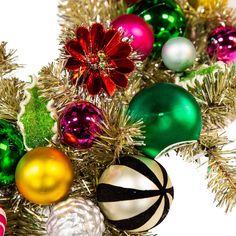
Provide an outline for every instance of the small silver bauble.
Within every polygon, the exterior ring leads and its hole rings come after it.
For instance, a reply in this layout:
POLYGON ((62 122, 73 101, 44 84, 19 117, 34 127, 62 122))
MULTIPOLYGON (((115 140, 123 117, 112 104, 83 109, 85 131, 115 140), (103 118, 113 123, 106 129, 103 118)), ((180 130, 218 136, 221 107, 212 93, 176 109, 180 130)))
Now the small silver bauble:
POLYGON ((185 70, 193 65, 196 58, 196 50, 192 42, 189 40, 183 37, 178 37, 168 40, 164 45, 162 51, 162 58, 164 63, 167 68, 173 71, 180 72, 184 71, 185 70))
POLYGON ((50 236, 101 236, 105 230, 104 222, 104 218, 100 211, 98 207, 94 205, 94 203, 89 200, 86 200, 82 198, 71 198, 67 200, 62 202, 61 202, 54 206, 47 222, 47 235, 50 236))

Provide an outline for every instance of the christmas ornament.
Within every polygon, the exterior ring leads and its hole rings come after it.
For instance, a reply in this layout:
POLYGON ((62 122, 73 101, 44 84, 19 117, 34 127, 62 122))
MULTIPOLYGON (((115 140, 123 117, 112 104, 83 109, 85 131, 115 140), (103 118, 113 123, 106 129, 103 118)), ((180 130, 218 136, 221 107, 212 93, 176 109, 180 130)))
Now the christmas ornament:
POLYGON ((129 113, 133 122, 142 119, 145 125, 143 129, 145 137, 144 142, 145 142, 145 146, 140 147, 141 151, 154 159, 158 154, 160 155, 172 146, 181 143, 186 143, 191 141, 198 140, 201 131, 202 123, 200 107, 192 95, 181 87, 174 84, 164 83, 160 83, 144 89, 134 96, 129 105, 129 113))
POLYGON ((231 63, 236 61, 236 28, 235 28, 231 26, 219 26, 211 32, 208 38, 208 46, 207 50, 209 55, 211 58, 215 58, 219 61, 222 61, 226 63, 231 63))
POLYGON ((165 65, 169 69, 174 71, 179 72, 183 71, 193 65, 194 62, 196 58, 196 50, 194 46, 191 41, 185 38, 181 37, 176 37, 178 38, 173 38, 167 41, 164 45, 162 49, 162 58, 165 65))
POLYGON ((25 150, 21 134, 18 131, 13 125, 5 121, 0 119, 0 186, 8 185, 14 182, 14 178, 16 166, 20 159, 24 154, 25 150))
POLYGON ((195 8, 201 7, 201 6, 206 8, 207 9, 214 9, 219 2, 222 6, 225 6, 226 5, 228 1, 226 0, 189 0, 190 5, 191 5, 195 8))
POLYGON ((7 221, 6 215, 3 209, 1 207, 0 209, 0 236, 4 236, 6 227, 7 221))
POLYGON ((92 146, 94 140, 96 135, 102 132, 99 126, 105 119, 101 110, 94 105, 88 102, 84 101, 80 101, 78 102, 73 102, 66 107, 62 112, 59 118, 59 130, 61 141, 65 144, 69 145, 76 148, 88 148, 92 146))
POLYGON ((94 23, 90 28, 82 27, 78 27, 76 31, 76 39, 72 39, 67 42, 65 46, 67 51, 70 55, 66 64, 66 69, 73 72, 72 82, 77 85, 86 85, 87 88, 90 95, 96 95, 102 90, 109 95, 112 96, 115 92, 117 86, 123 88, 127 87, 128 80, 128 76, 135 68, 135 63, 128 57, 131 55, 132 49, 129 42, 122 42, 123 37, 121 32, 115 29, 107 29, 102 25, 98 23, 94 23))
POLYGON ((146 0, 134 5, 128 9, 128 13, 138 15, 144 19, 148 23, 153 27, 154 34, 155 36, 155 40, 153 52, 153 56, 155 57, 159 56, 162 48, 165 42, 172 37, 183 36, 186 25, 186 20, 183 12, 178 4, 171 0, 146 0))
POLYGON ((49 111, 48 101, 42 96, 38 89, 35 81, 25 89, 25 98, 23 102, 21 102, 21 109, 20 113, 18 117, 18 124, 20 128, 23 135, 24 143, 28 151, 35 147, 44 146, 48 145, 48 140, 51 140, 54 135, 53 129, 55 124, 55 120, 53 119, 53 115, 52 111, 49 111))
POLYGON ((80 236, 102 236, 105 229, 104 222, 104 218, 100 211, 98 207, 94 205, 94 203, 89 200, 86 200, 82 198, 71 198, 67 200, 62 202, 61 202, 54 206, 47 222, 47 235, 50 236, 75 236, 73 235, 80 236))
POLYGON ((70 189, 73 179, 73 169, 71 163, 69 159, 65 154, 58 150, 54 148, 48 147, 40 147, 32 150, 25 154, 18 164, 16 170, 16 184, 19 191, 26 199, 34 203, 39 204, 45 205, 53 203, 58 201, 65 197, 70 189))
POLYGON ((164 168, 157 161, 144 157, 139 157, 125 156, 116 161, 116 164, 111 166, 105 170, 100 178, 97 190, 97 197, 99 205, 103 213, 110 221, 113 224, 120 229, 135 232, 139 232, 148 230, 161 223, 168 213, 174 194, 171 182, 164 168))
POLYGON ((149 25, 140 17, 136 15, 130 14, 126 14, 120 16, 114 20, 111 24, 114 28, 119 29, 121 26, 124 31, 125 36, 129 37, 132 36, 133 40, 131 44, 134 50, 139 52, 141 55, 141 59, 144 60, 151 52, 153 48, 154 38, 154 34, 149 25))

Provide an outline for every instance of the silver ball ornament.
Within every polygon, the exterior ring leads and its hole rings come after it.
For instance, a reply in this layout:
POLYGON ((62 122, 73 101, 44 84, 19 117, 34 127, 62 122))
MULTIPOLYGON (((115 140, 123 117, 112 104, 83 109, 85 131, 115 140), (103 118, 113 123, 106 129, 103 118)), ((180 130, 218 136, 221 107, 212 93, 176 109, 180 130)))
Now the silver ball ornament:
POLYGON ((181 72, 185 70, 193 65, 196 58, 196 50, 192 42, 189 40, 183 37, 177 37, 169 40, 165 43, 162 49, 162 56, 163 62, 167 68, 173 71, 177 72, 181 72))
POLYGON ((70 198, 67 200, 59 203, 55 205, 51 212, 46 225, 47 229, 47 235, 50 236, 102 236, 103 232, 105 231, 104 218, 100 211, 100 209, 96 206, 90 200, 86 200, 82 198, 70 198))

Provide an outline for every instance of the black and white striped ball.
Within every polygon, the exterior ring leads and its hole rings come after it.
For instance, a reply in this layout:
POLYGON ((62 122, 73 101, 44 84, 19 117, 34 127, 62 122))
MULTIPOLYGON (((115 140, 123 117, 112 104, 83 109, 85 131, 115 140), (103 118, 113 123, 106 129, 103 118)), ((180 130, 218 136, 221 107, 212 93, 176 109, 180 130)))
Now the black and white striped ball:
POLYGON ((174 192, 172 184, 165 169, 157 161, 144 157, 139 157, 125 156, 116 161, 116 163, 105 170, 99 180, 99 183, 97 189, 97 197, 98 203, 102 211, 109 221, 118 228, 124 230, 132 232, 142 232, 150 229, 161 223, 166 216, 168 212, 173 198, 174 192))

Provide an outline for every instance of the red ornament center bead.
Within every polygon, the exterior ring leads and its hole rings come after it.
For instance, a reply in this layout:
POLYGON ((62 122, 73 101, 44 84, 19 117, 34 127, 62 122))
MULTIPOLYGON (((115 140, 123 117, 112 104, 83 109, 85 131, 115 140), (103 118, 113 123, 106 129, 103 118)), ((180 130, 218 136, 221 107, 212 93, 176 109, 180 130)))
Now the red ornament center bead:
POLYGON ((101 110, 94 105, 88 102, 84 101, 79 102, 74 102, 68 105, 63 111, 59 118, 59 130, 61 142, 75 148, 80 148, 82 149, 91 147, 95 138, 96 134, 102 133, 99 125, 105 119, 103 115, 101 110))
POLYGON ((90 56, 89 60, 91 64, 98 64, 99 62, 99 57, 97 55, 94 55, 90 56))

